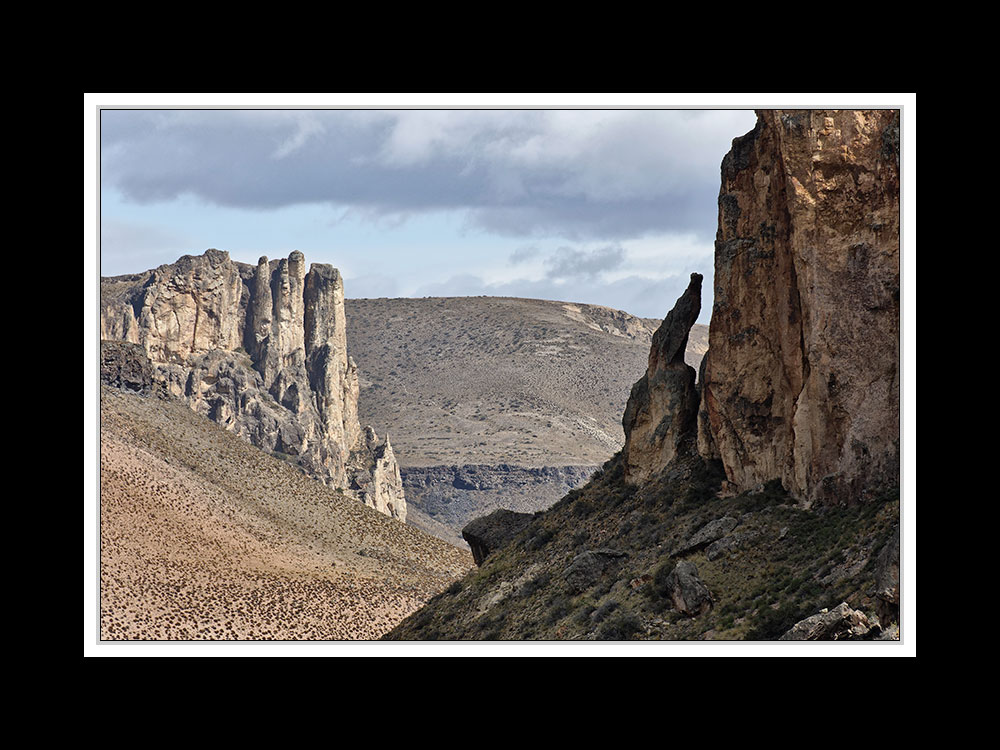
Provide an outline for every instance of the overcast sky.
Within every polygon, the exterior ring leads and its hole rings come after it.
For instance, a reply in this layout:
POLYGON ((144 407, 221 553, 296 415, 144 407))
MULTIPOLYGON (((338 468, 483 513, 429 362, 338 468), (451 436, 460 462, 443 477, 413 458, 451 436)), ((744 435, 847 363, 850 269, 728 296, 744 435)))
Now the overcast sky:
POLYGON ((103 110, 100 117, 101 275, 139 272, 215 246, 247 264, 301 250, 309 262, 328 262, 342 269, 347 297, 497 295, 532 297, 602 304, 643 316, 663 318, 696 270, 707 277, 701 322, 708 323, 721 161, 733 140, 751 129, 756 119, 750 110, 103 110))

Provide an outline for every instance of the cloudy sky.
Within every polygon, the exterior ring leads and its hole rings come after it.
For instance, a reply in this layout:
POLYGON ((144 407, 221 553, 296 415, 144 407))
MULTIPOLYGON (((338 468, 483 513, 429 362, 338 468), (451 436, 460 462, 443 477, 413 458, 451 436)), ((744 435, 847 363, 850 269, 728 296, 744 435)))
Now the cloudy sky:
MULTIPOLYGON (((494 295, 533 297, 603 304, 647 317, 663 317, 683 290, 691 271, 703 272, 711 282, 720 164, 733 139, 753 128, 752 110, 520 110, 106 109, 100 113, 100 273, 105 276, 137 272, 215 247, 248 264, 302 250, 309 262, 332 263, 343 271, 347 297, 494 295)), ((708 322, 712 300, 704 299, 701 322, 708 322)))

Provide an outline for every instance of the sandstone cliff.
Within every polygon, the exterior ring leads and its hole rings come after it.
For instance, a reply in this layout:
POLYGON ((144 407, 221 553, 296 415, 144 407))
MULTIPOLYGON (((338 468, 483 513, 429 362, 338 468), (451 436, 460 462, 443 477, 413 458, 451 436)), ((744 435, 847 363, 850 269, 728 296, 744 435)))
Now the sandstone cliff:
POLYGON ((899 483, 899 118, 897 110, 760 111, 755 129, 737 140, 723 162, 716 247, 714 302, 703 386, 701 452, 708 457, 720 457, 734 489, 747 489, 778 478, 789 492, 805 502, 835 503, 859 501, 878 488, 899 483))
POLYGON ((405 522, 406 508, 398 465, 388 439, 381 443, 370 427, 363 435, 356 411, 359 391, 357 368, 347 353, 343 282, 338 270, 327 264, 313 264, 307 269, 301 252, 273 262, 263 256, 256 267, 231 261, 227 253, 211 249, 201 256, 188 256, 144 274, 102 280, 101 339, 127 341, 142 346, 153 364, 153 375, 173 395, 184 398, 192 408, 259 447, 294 463, 311 475, 333 486, 345 488, 364 503, 405 522))

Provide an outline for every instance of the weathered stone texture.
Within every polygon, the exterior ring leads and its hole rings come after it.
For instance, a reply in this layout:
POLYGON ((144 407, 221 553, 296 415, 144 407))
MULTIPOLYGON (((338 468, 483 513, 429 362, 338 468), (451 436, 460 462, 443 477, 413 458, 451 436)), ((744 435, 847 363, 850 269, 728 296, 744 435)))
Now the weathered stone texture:
POLYGON ((755 129, 737 140, 723 162, 715 263, 714 306, 704 371, 698 445, 703 456, 720 457, 735 488, 748 490, 778 477, 789 492, 807 502, 834 503, 860 501, 880 487, 898 483, 899 439, 899 113, 893 110, 801 111, 760 111, 755 129))
POLYGON ((646 373, 633 387, 623 417, 623 426, 626 438, 624 449, 626 481, 632 484, 642 483, 663 469, 687 443, 693 444, 696 433, 698 405, 695 370, 684 362, 684 357, 689 333, 700 312, 701 287, 703 278, 700 274, 691 274, 689 286, 654 334, 646 373))
POLYGON ((172 395, 186 399, 192 408, 264 449, 280 455, 325 482, 354 491, 360 501, 404 521, 406 512, 401 478, 391 445, 379 442, 373 431, 363 439, 357 411, 358 387, 357 367, 347 354, 343 281, 335 267, 313 263, 307 272, 304 255, 297 251, 275 262, 262 257, 256 267, 232 262, 227 253, 211 249, 201 256, 188 256, 143 275, 102 280, 102 337, 117 338, 140 345, 152 362, 153 375, 172 395))
POLYGON ((476 564, 481 565, 486 558, 493 552, 509 543, 515 536, 526 528, 534 518, 533 514, 519 513, 504 509, 500 509, 486 516, 476 519, 463 528, 462 535, 470 547, 476 564))
POLYGON ((845 602, 830 610, 826 610, 800 621, 778 639, 782 641, 826 641, 849 640, 872 640, 882 631, 879 627, 870 622, 863 612, 853 609, 845 602))
POLYGON ((138 345, 120 341, 102 341, 100 349, 101 362, 100 371, 100 381, 111 387, 145 395, 151 393, 153 384, 151 364, 143 349, 138 345))

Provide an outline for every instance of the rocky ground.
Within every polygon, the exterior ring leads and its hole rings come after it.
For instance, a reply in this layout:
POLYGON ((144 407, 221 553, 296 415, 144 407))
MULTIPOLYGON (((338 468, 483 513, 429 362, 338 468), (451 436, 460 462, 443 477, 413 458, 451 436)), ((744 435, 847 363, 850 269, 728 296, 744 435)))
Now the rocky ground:
POLYGON ((563 641, 693 640, 898 639, 899 498, 894 491, 862 506, 805 509, 774 483, 758 491, 731 496, 719 495, 723 476, 720 466, 693 456, 680 459, 660 479, 638 487, 626 484, 621 454, 605 465, 597 478, 542 513, 488 517, 470 525, 481 566, 441 593, 385 636, 391 640, 530 640, 563 641))
POLYGON ((473 567, 470 554, 383 515, 304 475, 298 468, 266 454, 194 412, 185 403, 154 395, 144 396, 101 387, 101 638, 105 640, 374 640, 473 567))

